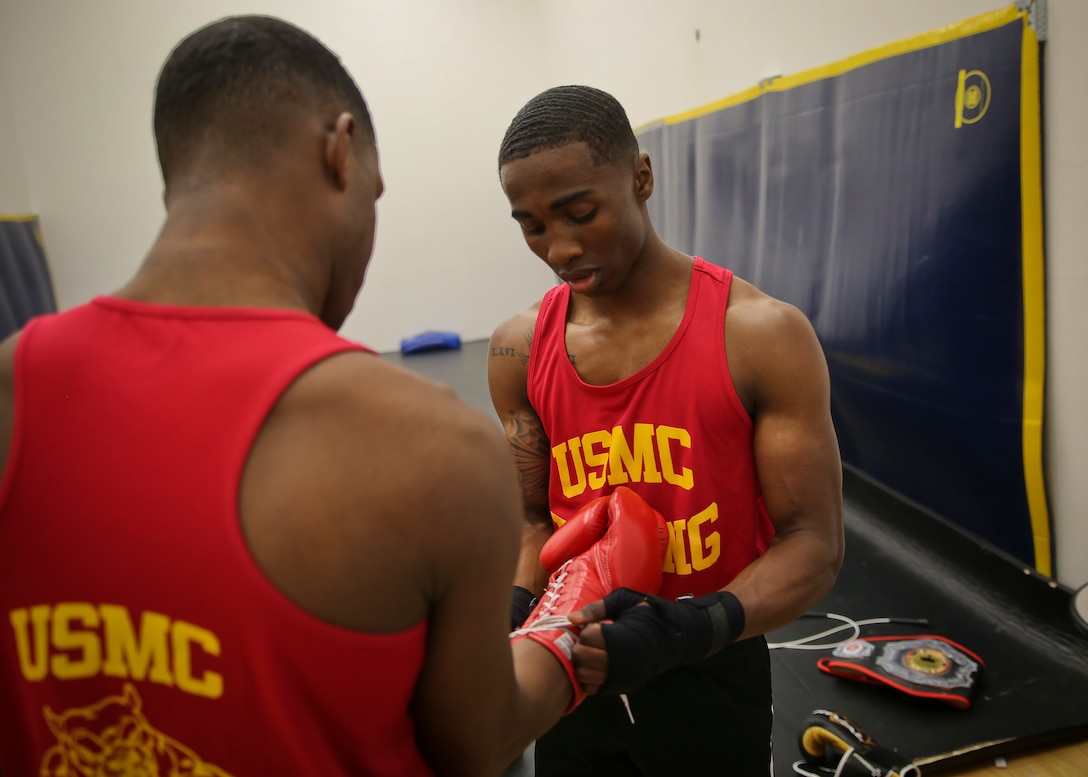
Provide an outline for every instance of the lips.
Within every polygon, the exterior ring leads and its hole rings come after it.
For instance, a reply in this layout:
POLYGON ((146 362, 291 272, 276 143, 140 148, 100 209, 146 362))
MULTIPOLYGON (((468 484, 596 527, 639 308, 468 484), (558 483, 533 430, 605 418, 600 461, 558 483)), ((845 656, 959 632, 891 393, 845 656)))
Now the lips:
POLYGON ((575 271, 558 273, 559 277, 565 282, 570 283, 576 283, 587 280, 592 277, 595 271, 591 269, 583 269, 575 271))
POLYGON ((569 285, 572 291, 581 292, 589 288, 593 285, 596 275, 595 271, 591 270, 585 270, 571 273, 561 274, 560 278, 569 285))

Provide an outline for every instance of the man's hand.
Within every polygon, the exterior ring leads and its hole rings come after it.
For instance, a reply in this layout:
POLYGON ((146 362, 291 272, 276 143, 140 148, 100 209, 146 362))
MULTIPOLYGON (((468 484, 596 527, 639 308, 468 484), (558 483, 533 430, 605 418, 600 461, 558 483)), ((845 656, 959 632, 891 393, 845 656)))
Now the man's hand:
POLYGON ((732 593, 723 591, 675 602, 622 587, 569 616, 571 622, 584 627, 575 653, 576 671, 587 692, 622 693, 641 687, 654 677, 673 668, 698 663, 736 640, 744 630, 745 617, 743 607, 732 593))
POLYGON ((602 632, 602 623, 595 622, 598 617, 604 619, 603 601, 598 601, 570 615, 571 622, 577 625, 584 624, 579 639, 574 648, 572 657, 576 679, 582 684, 586 695, 594 695, 600 692, 606 680, 609 666, 607 648, 602 632), (598 605, 600 612, 597 616, 598 605))

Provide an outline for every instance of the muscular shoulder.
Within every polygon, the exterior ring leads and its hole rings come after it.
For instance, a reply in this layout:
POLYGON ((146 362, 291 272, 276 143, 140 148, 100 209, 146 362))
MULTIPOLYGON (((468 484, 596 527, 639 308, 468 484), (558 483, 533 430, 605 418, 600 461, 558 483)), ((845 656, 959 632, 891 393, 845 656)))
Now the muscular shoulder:
POLYGON ((452 390, 371 355, 353 352, 331 357, 311 369, 287 391, 267 421, 251 451, 242 492, 242 520, 253 555, 274 583, 304 608, 335 622, 367 630, 395 630, 419 620, 457 572, 467 547, 480 546, 481 552, 516 541, 517 486, 512 461, 497 424, 460 401, 452 390))
POLYGON ((797 335, 812 331, 811 323, 802 311, 793 305, 771 296, 741 278, 734 277, 731 289, 727 316, 728 326, 748 340, 755 340, 763 347, 778 345, 785 346, 797 335))
POLYGON ((366 467, 368 472, 384 472, 373 485, 389 484, 378 491, 397 490, 404 480, 414 485, 421 472, 427 475, 430 488, 454 490, 476 461, 486 466, 502 449, 495 423, 462 402, 451 388, 368 354, 348 353, 326 360, 301 379, 284 397, 282 412, 295 417, 295 423, 311 427, 338 450, 345 461, 366 467))
POLYGON ((514 401, 519 402, 523 400, 532 345, 540 304, 539 302, 505 321, 494 330, 489 343, 488 364, 488 379, 493 401, 498 406, 514 401))
POLYGON ((739 395, 751 412, 761 403, 791 387, 821 388, 826 381, 826 367, 821 346, 811 323, 804 313, 795 306, 767 294, 743 279, 733 278, 726 321, 726 348, 731 373, 739 395))
POLYGON ((495 328, 491 337, 491 356, 500 356, 511 355, 515 352, 524 353, 527 357, 531 344, 541 303, 538 302, 508 319, 495 328), (505 350, 496 354, 496 348, 505 350))

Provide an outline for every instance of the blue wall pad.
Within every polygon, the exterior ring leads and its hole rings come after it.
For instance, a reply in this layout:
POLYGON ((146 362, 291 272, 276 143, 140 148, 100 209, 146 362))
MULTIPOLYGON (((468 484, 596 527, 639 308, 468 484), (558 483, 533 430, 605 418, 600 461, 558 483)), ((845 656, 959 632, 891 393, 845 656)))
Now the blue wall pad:
POLYGON ((655 164, 656 192, 649 202, 653 221, 667 243, 732 269, 770 294, 794 304, 810 317, 824 347, 831 373, 833 412, 845 464, 1045 574, 1052 575, 1051 532, 1043 477, 1041 444, 1044 323, 1038 47, 1025 15, 1011 7, 794 76, 783 77, 726 100, 642 128, 638 139, 655 164))
POLYGON ((36 217, 0 217, 0 341, 21 328, 34 316, 56 311, 56 302, 51 279, 36 217))

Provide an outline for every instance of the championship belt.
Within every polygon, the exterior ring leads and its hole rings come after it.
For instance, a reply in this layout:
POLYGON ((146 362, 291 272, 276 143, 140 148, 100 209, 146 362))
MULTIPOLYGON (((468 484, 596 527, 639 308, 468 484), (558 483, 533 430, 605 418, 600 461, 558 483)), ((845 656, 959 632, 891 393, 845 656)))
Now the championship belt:
POLYGON ((819 659, 816 664, 821 670, 840 677, 875 684, 885 684, 911 695, 941 700, 959 709, 969 709, 974 685, 980 677, 985 665, 979 656, 966 648, 942 637, 933 635, 915 636, 883 636, 859 638, 834 649, 832 656, 819 659))

